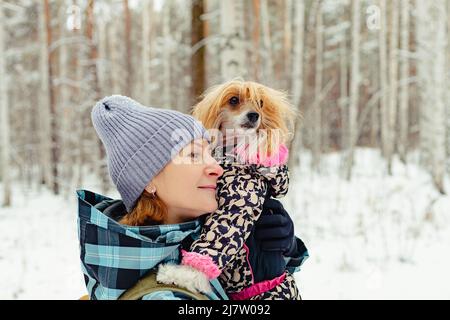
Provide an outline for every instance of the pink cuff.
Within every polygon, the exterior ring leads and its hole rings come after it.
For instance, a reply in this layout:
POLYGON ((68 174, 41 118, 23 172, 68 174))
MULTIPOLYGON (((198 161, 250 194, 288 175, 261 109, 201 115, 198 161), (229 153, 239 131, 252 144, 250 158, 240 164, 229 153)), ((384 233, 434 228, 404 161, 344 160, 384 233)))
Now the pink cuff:
POLYGON ((254 155, 250 155, 248 150, 249 146, 248 145, 235 149, 234 152, 238 155, 240 159, 246 163, 253 164, 262 165, 267 167, 276 166, 282 165, 287 163, 289 151, 285 144, 281 144, 279 148, 277 153, 273 154, 269 157, 263 157, 258 153, 254 155))
POLYGON ((229 294, 229 297, 233 300, 247 300, 253 297, 261 294, 270 290, 271 290, 280 284, 285 280, 286 275, 284 272, 282 275, 278 277, 271 280, 268 280, 257 283, 249 287, 244 289, 238 293, 233 294, 229 294))
POLYGON ((184 250, 181 250, 182 255, 182 259, 181 264, 185 265, 190 266, 202 272, 207 275, 210 280, 217 278, 221 274, 221 270, 219 268, 214 262, 210 256, 204 255, 194 252, 188 252, 184 250))

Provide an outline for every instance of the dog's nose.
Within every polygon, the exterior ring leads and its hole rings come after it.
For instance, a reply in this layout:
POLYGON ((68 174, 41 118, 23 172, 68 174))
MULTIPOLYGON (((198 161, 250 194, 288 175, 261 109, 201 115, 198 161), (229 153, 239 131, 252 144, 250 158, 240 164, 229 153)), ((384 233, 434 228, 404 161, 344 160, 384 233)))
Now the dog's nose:
POLYGON ((251 112, 247 114, 247 116, 250 122, 256 123, 254 122, 258 121, 259 117, 259 114, 255 112, 251 112))

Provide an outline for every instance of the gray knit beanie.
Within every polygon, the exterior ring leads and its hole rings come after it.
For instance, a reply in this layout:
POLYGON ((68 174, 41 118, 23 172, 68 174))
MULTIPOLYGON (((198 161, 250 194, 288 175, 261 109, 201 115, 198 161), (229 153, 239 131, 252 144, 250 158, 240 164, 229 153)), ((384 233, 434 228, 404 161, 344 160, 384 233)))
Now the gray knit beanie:
POLYGON ((100 100, 93 108, 91 115, 93 124, 106 149, 109 173, 122 198, 128 212, 130 212, 141 194, 150 181, 190 142, 199 138, 209 139, 205 128, 191 116, 176 111, 146 107, 127 97, 115 95, 100 100))

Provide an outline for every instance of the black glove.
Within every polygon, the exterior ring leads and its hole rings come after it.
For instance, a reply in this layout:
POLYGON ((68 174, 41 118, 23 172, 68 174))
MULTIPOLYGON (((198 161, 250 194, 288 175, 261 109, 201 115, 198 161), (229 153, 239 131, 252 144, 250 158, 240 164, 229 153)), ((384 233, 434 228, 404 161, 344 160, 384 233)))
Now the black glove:
POLYGON ((280 276, 285 272, 286 266, 286 262, 283 255, 280 251, 267 251, 262 249, 261 242, 256 240, 254 236, 256 234, 252 232, 247 239, 246 244, 249 250, 248 255, 248 261, 250 265, 253 272, 254 282, 256 283, 260 282, 264 280, 270 280, 280 276))
POLYGON ((296 242, 294 235, 294 231, 293 222, 278 200, 267 198, 264 203, 263 210, 260 217, 254 226, 246 242, 250 252, 248 258, 253 271, 254 279, 256 283, 264 280, 269 280, 278 277, 284 273, 286 269, 286 261, 284 257, 289 257, 289 254, 295 254, 296 242))
POLYGON ((294 233, 294 225, 292 220, 289 215, 283 207, 280 201, 269 198, 264 201, 263 211, 259 219, 255 224, 254 235, 255 239, 260 245, 260 249, 264 251, 274 251, 281 252, 284 256, 289 257, 296 252, 297 242, 294 233))

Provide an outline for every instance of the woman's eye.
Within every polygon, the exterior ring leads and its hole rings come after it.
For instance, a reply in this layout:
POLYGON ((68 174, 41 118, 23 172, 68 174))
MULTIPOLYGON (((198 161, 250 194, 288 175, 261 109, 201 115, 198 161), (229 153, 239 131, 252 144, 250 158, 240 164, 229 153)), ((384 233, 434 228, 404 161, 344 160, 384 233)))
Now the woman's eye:
POLYGON ((239 98, 235 96, 233 96, 229 101, 230 105, 235 106, 239 104, 239 98))

